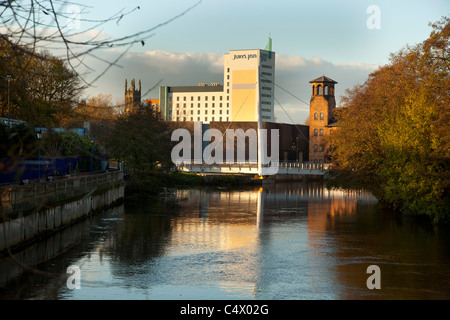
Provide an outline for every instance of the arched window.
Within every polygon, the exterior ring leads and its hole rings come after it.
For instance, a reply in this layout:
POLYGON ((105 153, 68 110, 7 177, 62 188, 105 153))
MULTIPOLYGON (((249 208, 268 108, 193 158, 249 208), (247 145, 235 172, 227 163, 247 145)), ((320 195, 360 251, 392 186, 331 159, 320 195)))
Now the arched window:
POLYGON ((322 95, 322 86, 320 85, 318 85, 317 89, 317 93, 318 95, 322 95))
POLYGON ((314 120, 318 120, 318 113, 314 113, 314 120))
POLYGON ((318 129, 314 129, 314 136, 317 136, 318 134, 318 129))
POLYGON ((315 95, 315 87, 313 84, 312 89, 312 95, 315 95))
POLYGON ((324 95, 329 95, 329 87, 326 85, 324 88, 324 95))

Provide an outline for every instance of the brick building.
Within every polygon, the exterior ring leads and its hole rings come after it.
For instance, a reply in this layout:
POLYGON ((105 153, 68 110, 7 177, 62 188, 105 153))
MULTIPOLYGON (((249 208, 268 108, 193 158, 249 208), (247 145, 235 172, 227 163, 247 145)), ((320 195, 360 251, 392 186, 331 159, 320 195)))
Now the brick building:
POLYGON ((335 90, 334 86, 337 82, 325 76, 309 81, 312 85, 312 91, 310 103, 309 134, 309 161, 316 163, 324 163, 331 162, 331 147, 326 138, 337 128, 337 123, 334 117, 336 106, 335 98, 334 94, 335 90))

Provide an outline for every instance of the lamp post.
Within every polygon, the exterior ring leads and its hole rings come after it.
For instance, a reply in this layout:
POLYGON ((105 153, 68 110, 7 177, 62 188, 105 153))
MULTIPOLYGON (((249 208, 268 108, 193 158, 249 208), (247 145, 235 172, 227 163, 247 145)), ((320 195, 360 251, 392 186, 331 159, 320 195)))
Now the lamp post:
POLYGON ((8 116, 8 121, 9 127, 11 127, 10 120, 10 87, 11 75, 7 75, 6 77, 2 76, 0 76, 2 78, 7 80, 8 82, 8 96, 7 100, 8 116))
POLYGON ((90 163, 91 175, 93 175, 93 151, 94 139, 92 136, 91 141, 91 159, 90 163))
POLYGON ((36 133, 38 141, 38 184, 40 184, 40 176, 41 156, 41 141, 43 134, 41 130, 38 130, 40 131, 36 133))

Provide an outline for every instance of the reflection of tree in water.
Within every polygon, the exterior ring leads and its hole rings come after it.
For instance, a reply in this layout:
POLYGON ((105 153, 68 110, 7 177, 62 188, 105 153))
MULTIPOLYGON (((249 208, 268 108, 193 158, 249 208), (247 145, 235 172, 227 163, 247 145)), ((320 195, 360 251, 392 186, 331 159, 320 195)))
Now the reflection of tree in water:
POLYGON ((173 200, 153 199, 147 201, 128 203, 125 206, 125 212, 122 223, 116 225, 107 244, 103 249, 110 256, 111 272, 114 276, 121 276, 121 272, 128 272, 130 269, 122 265, 138 266, 156 257, 164 255, 165 247, 165 239, 171 234, 171 221, 174 216, 178 215, 179 211, 178 205, 173 200))

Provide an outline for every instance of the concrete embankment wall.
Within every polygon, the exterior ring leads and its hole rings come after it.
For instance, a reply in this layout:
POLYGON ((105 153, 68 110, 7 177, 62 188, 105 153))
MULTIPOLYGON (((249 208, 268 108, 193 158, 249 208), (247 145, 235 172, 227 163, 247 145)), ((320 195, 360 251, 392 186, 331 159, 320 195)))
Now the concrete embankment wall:
MULTIPOLYGON (((24 189, 28 187, 20 187, 6 190, 2 193, 2 214, 0 226, 0 252, 4 252, 8 248, 18 248, 39 238, 76 222, 123 199, 125 189, 122 171, 94 176, 73 178, 65 182, 64 190, 60 190, 56 187, 49 185, 44 187, 50 192, 40 193, 31 197, 22 197, 18 195, 33 193, 29 190, 24 189)), ((29 189, 34 186, 28 186, 29 189)))

